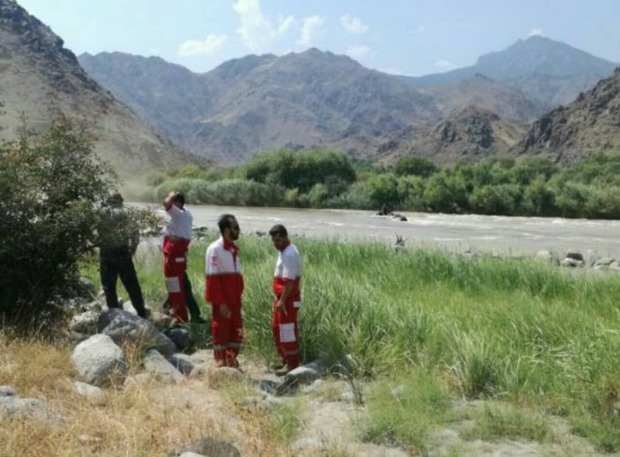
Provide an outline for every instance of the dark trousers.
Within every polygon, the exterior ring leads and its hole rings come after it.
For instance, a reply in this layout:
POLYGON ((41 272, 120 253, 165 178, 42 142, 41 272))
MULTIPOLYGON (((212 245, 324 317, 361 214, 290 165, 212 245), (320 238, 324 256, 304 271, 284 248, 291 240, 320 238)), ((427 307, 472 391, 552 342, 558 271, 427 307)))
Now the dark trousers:
POLYGON ((120 276, 121 281, 129 296, 132 305, 140 316, 145 317, 146 313, 143 296, 131 256, 118 256, 110 257, 100 258, 100 277, 108 308, 110 309, 119 307, 118 298, 116 290, 117 280, 120 276))
MULTIPOLYGON (((193 294, 192 290, 192 286, 186 271, 183 278, 184 284, 185 302, 191 317, 195 319, 201 316, 201 312, 199 306, 196 301, 193 294)), ((168 296, 163 305, 164 309, 169 309, 171 306, 168 296)))

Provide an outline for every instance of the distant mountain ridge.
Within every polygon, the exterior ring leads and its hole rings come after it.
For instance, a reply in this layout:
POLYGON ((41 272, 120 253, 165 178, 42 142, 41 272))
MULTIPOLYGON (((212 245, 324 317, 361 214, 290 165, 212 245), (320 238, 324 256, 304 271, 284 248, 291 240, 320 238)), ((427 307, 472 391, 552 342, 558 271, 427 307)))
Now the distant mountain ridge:
POLYGON ((567 77, 579 75, 592 75, 601 78, 610 76, 617 64, 595 56, 564 43, 541 36, 532 36, 525 40, 519 39, 516 43, 501 51, 492 52, 481 56, 474 65, 442 73, 432 74, 419 77, 403 77, 407 81, 416 87, 452 84, 471 77, 477 73, 499 81, 504 81, 531 75, 545 75, 553 77, 567 77))
POLYGON ((587 91, 601 78, 613 73, 614 64, 559 42, 540 36, 517 42, 505 50, 481 56, 475 65, 450 72, 418 78, 398 77, 367 69, 348 57, 314 49, 282 56, 269 55, 251 55, 225 62, 210 72, 198 74, 156 57, 148 58, 119 53, 84 54, 79 57, 80 63, 94 78, 135 109, 145 119, 164 132, 181 148, 223 164, 236 164, 259 152, 285 147, 295 149, 327 146, 342 149, 354 156, 372 158, 406 154, 413 143, 442 157, 455 157, 456 143, 434 142, 432 131, 444 120, 467 129, 480 120, 499 136, 491 148, 481 148, 473 143, 466 147, 467 151, 488 154, 502 153, 519 141, 515 136, 526 131, 525 125, 559 104, 570 103, 580 92, 587 91))
POLYGON ((439 109, 447 116, 454 112, 461 111, 469 107, 476 107, 497 114, 500 118, 519 123, 531 123, 546 111, 543 105, 530 99, 520 90, 504 84, 480 74, 476 74, 472 77, 452 85, 428 87, 419 89, 420 92, 430 95, 434 98, 439 109))
POLYGON ((153 66, 161 65, 161 60, 118 54, 82 55, 79 60, 92 76, 142 113, 146 119, 167 133, 178 144, 195 154, 217 160, 222 163, 238 163, 253 153, 287 146, 295 148, 337 145, 354 155, 377 149, 395 133, 404 129, 419 128, 442 118, 431 96, 420 93, 389 75, 366 69, 350 58, 312 49, 298 54, 249 56, 224 63, 209 73, 189 75, 175 65, 164 70, 152 71, 153 66))
POLYGON ((482 55, 474 65, 442 73, 432 74, 419 77, 402 77, 403 81, 417 88, 455 84, 480 74, 520 90, 532 100, 549 109, 572 102, 580 92, 591 89, 598 80, 611 76, 617 64, 595 56, 564 43, 540 36, 533 36, 525 40, 519 40, 504 50, 482 55))
POLYGON ((0 138, 12 139, 24 113, 29 127, 39 130, 45 129, 59 113, 86 123, 97 138, 95 149, 99 155, 110 162, 122 176, 129 177, 152 168, 189 163, 190 159, 159 133, 139 119, 130 109, 97 84, 80 66, 74 54, 64 47, 64 43, 50 28, 28 13, 13 0, 0 0, 0 100, 3 106, 0 118, 0 138))

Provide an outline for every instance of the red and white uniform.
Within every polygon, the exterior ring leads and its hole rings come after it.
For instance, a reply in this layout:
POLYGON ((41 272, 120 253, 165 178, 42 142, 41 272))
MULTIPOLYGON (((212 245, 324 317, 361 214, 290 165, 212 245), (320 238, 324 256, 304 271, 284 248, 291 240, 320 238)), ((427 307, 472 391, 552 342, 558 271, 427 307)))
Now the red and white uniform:
POLYGON ((299 366, 299 334, 297 318, 297 313, 302 304, 300 285, 302 269, 301 257, 297 249, 292 243, 279 252, 273 279, 273 291, 276 296, 273 313, 272 329, 277 352, 290 369, 299 366), (284 291, 287 283, 292 284, 292 291, 284 302, 286 313, 277 311, 276 306, 284 291))
POLYGON ((184 280, 184 276, 187 266, 187 253, 192 233, 193 215, 188 211, 173 205, 166 211, 170 218, 164 230, 165 235, 162 248, 164 256, 164 273, 170 304, 171 302, 173 313, 173 319, 177 322, 186 322, 188 319, 187 305, 185 301, 184 280))
POLYGON ((239 256, 239 247, 233 242, 229 242, 222 237, 215 241, 207 248, 205 257, 206 273, 206 283, 205 298, 212 306, 212 331, 214 354, 215 360, 224 362, 227 366, 237 366, 236 358, 239 352, 243 339, 243 325, 241 313, 244 284, 239 256), (230 316, 223 316, 219 307, 223 304, 227 305, 230 311, 230 316))

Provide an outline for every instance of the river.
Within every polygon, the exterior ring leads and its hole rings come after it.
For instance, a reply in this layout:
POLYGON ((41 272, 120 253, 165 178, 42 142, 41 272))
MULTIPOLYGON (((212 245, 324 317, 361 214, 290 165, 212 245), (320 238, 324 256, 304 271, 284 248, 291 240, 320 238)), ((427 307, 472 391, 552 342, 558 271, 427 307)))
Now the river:
POLYGON ((461 252, 469 249, 507 255, 523 255, 534 254, 540 250, 550 250, 561 254, 570 249, 578 249, 585 255, 590 249, 602 256, 620 258, 620 221, 468 215, 453 215, 404 212, 409 221, 403 222, 385 217, 379 217, 368 211, 230 207, 188 205, 188 209, 193 213, 195 226, 206 226, 210 230, 216 230, 216 222, 219 215, 225 212, 234 214, 239 222, 243 233, 267 232, 271 226, 277 223, 284 224, 292 236, 331 237, 341 239, 369 240, 390 243, 395 243, 397 235, 404 237, 407 247, 424 246, 438 247, 461 252))

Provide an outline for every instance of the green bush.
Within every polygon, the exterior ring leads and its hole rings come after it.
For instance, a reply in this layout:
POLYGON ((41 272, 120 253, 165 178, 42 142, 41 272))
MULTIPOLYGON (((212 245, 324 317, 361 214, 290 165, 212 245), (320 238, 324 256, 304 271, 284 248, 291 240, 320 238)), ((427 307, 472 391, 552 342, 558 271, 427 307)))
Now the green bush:
POLYGON ((413 155, 409 155, 399 159, 394 166, 394 173, 398 176, 416 175, 415 176, 427 177, 439 171, 439 167, 427 159, 413 155))
POLYGON ((325 184, 331 187, 332 192, 336 190, 342 191, 346 186, 354 181, 356 176, 352 165, 345 153, 319 149, 310 151, 298 152, 283 150, 267 154, 260 154, 254 157, 244 166, 246 179, 258 182, 280 186, 289 189, 297 188, 302 194, 309 191, 317 184, 325 184))
POLYGON ((3 143, 0 147, 0 267, 2 271, 0 278, 0 319, 9 324, 48 326, 62 313, 61 300, 70 294, 76 284, 78 261, 97 243, 96 228, 100 216, 99 209, 106 200, 113 181, 109 168, 97 160, 92 150, 90 137, 65 118, 58 118, 43 135, 36 137, 24 130, 19 141, 3 143))

